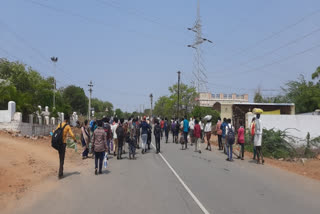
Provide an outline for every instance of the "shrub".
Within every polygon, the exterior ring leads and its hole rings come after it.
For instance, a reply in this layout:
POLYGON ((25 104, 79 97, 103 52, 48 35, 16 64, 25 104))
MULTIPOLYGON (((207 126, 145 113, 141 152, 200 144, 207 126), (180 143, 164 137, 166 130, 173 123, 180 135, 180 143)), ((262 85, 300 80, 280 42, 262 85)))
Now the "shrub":
MULTIPOLYGON (((262 142, 262 148, 263 154, 265 157, 280 158, 286 158, 291 157, 291 158, 296 156, 296 152, 293 146, 292 145, 295 141, 294 142, 293 137, 288 135, 286 129, 285 131, 270 129, 263 129, 262 142)), ((253 143, 251 143, 251 136, 248 131, 245 137, 246 142, 245 149, 246 151, 253 152, 253 143)))

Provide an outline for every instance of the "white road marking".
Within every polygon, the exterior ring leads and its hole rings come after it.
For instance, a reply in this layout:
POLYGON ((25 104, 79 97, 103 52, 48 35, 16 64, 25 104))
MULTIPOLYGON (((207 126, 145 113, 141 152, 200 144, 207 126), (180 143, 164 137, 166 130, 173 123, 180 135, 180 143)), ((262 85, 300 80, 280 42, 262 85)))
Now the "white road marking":
MULTIPOLYGON (((208 211, 199 200, 193 193, 190 189, 184 182, 173 168, 164 157, 161 153, 158 153, 160 156, 170 169, 180 182, 182 185, 190 195, 200 208, 203 212, 205 214, 211 214, 208 211)), ((154 148, 155 150, 156 148, 153 143, 151 143, 154 148)))

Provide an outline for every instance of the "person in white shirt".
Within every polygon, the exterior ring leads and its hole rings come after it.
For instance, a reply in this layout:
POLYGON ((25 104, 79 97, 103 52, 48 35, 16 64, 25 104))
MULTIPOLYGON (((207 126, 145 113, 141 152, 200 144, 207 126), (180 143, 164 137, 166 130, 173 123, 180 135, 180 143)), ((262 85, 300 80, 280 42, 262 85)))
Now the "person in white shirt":
POLYGON ((228 158, 225 160, 229 161, 233 161, 232 155, 233 151, 233 146, 235 139, 235 130, 233 126, 231 124, 231 119, 228 119, 227 122, 228 123, 226 127, 226 138, 227 144, 226 142, 227 146, 227 154, 228 158), (232 134, 233 131, 233 136, 232 134), (230 129, 230 133, 229 131, 230 129))
POLYGON ((204 130, 207 140, 207 146, 206 150, 212 151, 211 150, 211 146, 210 141, 212 129, 212 123, 210 119, 206 124, 204 130))
POLYGON ((114 156, 116 156, 118 151, 118 142, 116 130, 119 124, 118 123, 118 118, 114 118, 114 123, 111 127, 111 130, 113 134, 113 138, 114 150, 114 156))
POLYGON ((191 145, 192 147, 195 140, 194 134, 194 130, 195 122, 193 116, 191 119, 190 117, 189 128, 189 135, 191 143, 191 145))
POLYGON ((260 114, 257 114, 256 116, 255 125, 254 142, 254 146, 256 147, 257 159, 257 164, 260 164, 260 158, 261 156, 262 164, 264 164, 264 161, 261 148, 262 144, 262 134, 263 130, 262 123, 260 118, 260 114))
POLYGON ((204 141, 204 123, 202 122, 202 118, 200 118, 199 123, 201 130, 201 143, 205 142, 204 141))

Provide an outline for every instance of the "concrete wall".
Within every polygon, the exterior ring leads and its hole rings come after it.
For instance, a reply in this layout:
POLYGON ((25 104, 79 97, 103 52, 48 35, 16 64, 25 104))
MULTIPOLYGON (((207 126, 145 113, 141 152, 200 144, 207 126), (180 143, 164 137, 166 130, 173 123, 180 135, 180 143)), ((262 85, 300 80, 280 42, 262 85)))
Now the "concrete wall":
POLYGON ((45 136, 49 135, 52 130, 56 128, 56 125, 43 125, 27 123, 12 121, 13 122, 8 122, 0 123, 0 130, 6 130, 15 132, 19 132, 20 131, 22 135, 28 135, 32 136, 33 135, 38 136, 40 135, 45 136))
POLYGON ((220 116, 223 120, 223 118, 230 119, 228 118, 232 119, 232 105, 234 104, 221 104, 221 112, 220 116))
MULTIPOLYGON (((284 130, 288 129, 288 134, 294 136, 303 140, 305 140, 308 132, 310 133, 311 138, 314 138, 320 136, 320 116, 316 115, 261 115, 261 117, 262 123, 264 128, 269 129, 275 128, 276 129, 280 130, 284 130)), ((250 124, 252 119, 255 115, 251 113, 246 114, 246 126, 247 128, 250 124)))
POLYGON ((248 94, 244 94, 240 95, 234 93, 232 94, 221 94, 223 93, 218 94, 204 93, 200 93, 199 96, 199 102, 200 106, 207 107, 213 107, 214 104, 218 102, 222 104, 226 104, 243 103, 247 103, 248 101, 248 94))

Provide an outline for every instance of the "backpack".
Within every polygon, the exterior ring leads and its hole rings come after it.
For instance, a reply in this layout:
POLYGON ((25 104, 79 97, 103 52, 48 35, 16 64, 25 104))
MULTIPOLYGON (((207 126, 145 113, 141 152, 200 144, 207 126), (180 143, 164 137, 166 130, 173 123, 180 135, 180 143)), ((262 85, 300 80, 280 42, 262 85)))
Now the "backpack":
POLYGON ((234 144, 235 140, 235 133, 231 124, 231 128, 228 127, 227 139, 229 144, 231 145, 234 144))
POLYGON ((91 120, 89 124, 90 129, 93 125, 94 121, 95 120, 91 120))
POLYGON ((135 126, 136 124, 136 135, 139 136, 140 136, 140 123, 138 122, 136 122, 135 126))
POLYGON ((154 132, 155 136, 160 136, 161 132, 161 127, 158 125, 157 124, 154 128, 154 132))
POLYGON ((181 135, 179 140, 180 144, 184 144, 185 142, 184 141, 184 137, 185 136, 181 135))
POLYGON ((62 128, 62 124, 60 122, 60 127, 56 130, 54 132, 52 137, 52 141, 51 144, 54 149, 59 150, 60 148, 63 144, 63 133, 64 129, 67 125, 66 123, 62 128))
POLYGON ((118 140, 119 139, 124 139, 125 135, 125 131, 122 125, 119 125, 116 130, 118 140))
POLYGON ((174 132, 176 127, 176 123, 172 123, 171 125, 171 129, 173 133, 174 132))
POLYGON ((90 128, 91 132, 94 132, 96 128, 96 123, 95 120, 90 128))
POLYGON ((107 135, 107 139, 110 139, 112 137, 112 133, 110 124, 106 123, 103 124, 104 131, 105 131, 107 135))

